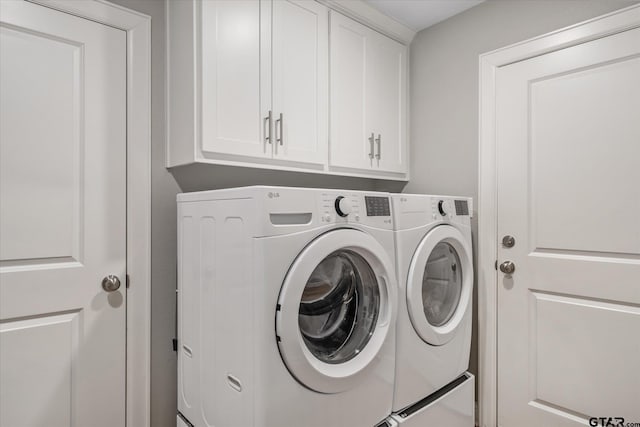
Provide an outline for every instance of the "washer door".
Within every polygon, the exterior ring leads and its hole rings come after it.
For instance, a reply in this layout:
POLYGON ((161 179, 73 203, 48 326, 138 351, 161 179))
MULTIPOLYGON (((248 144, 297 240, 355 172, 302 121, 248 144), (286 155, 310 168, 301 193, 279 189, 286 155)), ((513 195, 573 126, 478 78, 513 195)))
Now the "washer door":
POLYGON ((453 226, 443 225, 432 229, 422 240, 415 253, 409 269, 407 287, 407 304, 410 317, 415 330, 424 341, 432 345, 443 345, 450 341, 470 308, 473 282, 473 273, 471 249, 461 232, 453 226))
POLYGON ((326 233, 309 244, 297 258, 286 276, 279 298, 276 314, 276 337, 282 358, 291 374, 301 383, 312 390, 325 393, 337 393, 354 387, 373 365, 389 333, 395 313, 396 288, 393 266, 384 248, 371 235, 352 229, 341 229, 326 233))

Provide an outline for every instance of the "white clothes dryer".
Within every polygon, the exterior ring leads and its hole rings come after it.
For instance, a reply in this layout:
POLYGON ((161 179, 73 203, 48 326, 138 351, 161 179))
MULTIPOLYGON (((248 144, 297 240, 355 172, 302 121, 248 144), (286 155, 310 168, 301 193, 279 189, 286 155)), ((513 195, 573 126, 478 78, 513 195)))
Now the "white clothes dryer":
MULTIPOLYGON (((395 225, 397 274, 399 282, 395 387, 393 408, 394 412, 406 410, 412 405, 418 404, 429 396, 462 377, 469 366, 471 335, 473 275, 471 225, 472 200, 468 198, 401 194, 393 194, 392 199, 395 225)), ((473 408, 473 394, 470 403, 473 408)))
POLYGON ((393 395, 397 285, 395 276, 393 227, 389 194, 382 193, 274 187, 249 187, 178 195, 178 411, 194 426, 237 427, 318 427, 323 426, 372 427, 390 415, 393 395))

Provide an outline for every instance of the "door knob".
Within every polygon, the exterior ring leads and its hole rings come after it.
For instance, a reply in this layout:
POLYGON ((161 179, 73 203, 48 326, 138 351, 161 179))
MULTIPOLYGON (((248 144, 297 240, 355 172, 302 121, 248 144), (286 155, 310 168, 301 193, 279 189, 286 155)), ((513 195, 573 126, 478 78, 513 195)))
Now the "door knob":
POLYGON ((506 274, 510 274, 514 273, 515 269, 515 265, 513 262, 509 261, 504 261, 506 262, 501 263, 499 268, 502 273, 506 274))
POLYGON ((120 280, 117 276, 113 275, 109 275, 102 279, 102 288, 107 292, 113 292, 119 289, 121 284, 120 280))

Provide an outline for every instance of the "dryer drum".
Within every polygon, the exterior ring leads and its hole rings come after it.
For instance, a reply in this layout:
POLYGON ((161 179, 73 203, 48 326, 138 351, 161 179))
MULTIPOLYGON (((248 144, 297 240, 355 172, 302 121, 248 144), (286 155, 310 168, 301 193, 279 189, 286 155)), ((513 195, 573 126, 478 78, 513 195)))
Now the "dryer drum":
POLYGON ((344 249, 332 253, 320 262, 309 278, 303 292, 299 309, 299 327, 305 344, 315 357, 324 362, 334 364, 346 362, 357 355, 366 345, 370 338, 376 325, 380 301, 380 292, 376 277, 366 260, 356 252, 344 249))
POLYGON ((430 324, 437 327, 445 324, 452 318, 456 311, 460 302, 463 281, 462 272, 458 272, 457 266, 461 263, 455 248, 446 242, 439 242, 432 251, 426 263, 422 283, 422 296, 424 308, 424 314, 430 324))

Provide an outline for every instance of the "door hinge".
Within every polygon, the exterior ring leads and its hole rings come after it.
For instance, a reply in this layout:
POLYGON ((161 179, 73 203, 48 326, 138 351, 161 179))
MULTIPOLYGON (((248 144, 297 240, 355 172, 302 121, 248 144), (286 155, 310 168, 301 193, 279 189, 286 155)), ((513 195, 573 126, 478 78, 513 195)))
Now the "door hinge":
POLYGON ((130 278, 129 274, 126 274, 125 278, 126 284, 126 288, 129 289, 130 287, 130 278))

